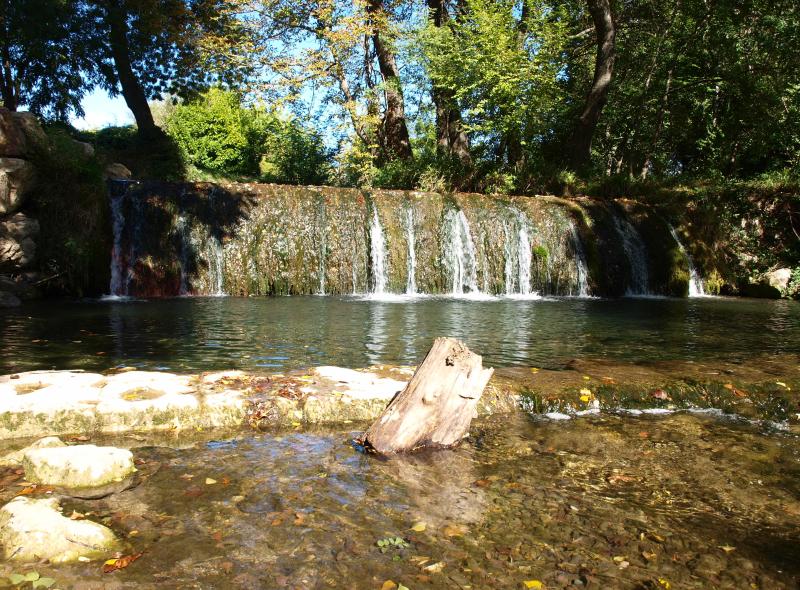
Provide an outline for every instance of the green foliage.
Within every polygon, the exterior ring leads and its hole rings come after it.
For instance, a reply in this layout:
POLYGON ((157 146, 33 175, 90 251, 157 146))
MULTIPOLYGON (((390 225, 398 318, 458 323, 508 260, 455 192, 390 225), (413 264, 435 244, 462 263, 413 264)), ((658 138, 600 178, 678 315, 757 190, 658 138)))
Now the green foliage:
POLYGON ((49 149, 42 149, 34 158, 39 180, 31 198, 33 216, 39 220, 42 236, 37 253, 40 271, 51 279, 45 287, 80 296, 103 293, 107 290, 109 269, 108 254, 111 249, 106 187, 102 177, 102 166, 96 158, 88 156, 79 148, 64 127, 57 126, 47 129, 50 144, 49 149))
POLYGON ((232 178, 254 178, 268 182, 303 184, 324 184, 328 177, 328 157, 320 137, 302 126, 295 119, 288 119, 259 107, 245 107, 239 94, 214 87, 194 101, 178 105, 171 111, 166 121, 167 132, 177 143, 187 164, 202 170, 232 178))

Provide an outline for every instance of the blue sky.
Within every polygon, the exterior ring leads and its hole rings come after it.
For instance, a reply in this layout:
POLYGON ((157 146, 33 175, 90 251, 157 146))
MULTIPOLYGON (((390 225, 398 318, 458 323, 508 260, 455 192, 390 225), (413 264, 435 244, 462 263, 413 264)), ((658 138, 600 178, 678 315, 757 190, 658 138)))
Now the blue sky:
POLYGON ((111 99, 104 90, 95 89, 82 100, 82 105, 86 115, 81 118, 70 117, 70 121, 76 128, 87 130, 98 129, 110 126, 127 125, 134 123, 133 116, 121 95, 111 99))

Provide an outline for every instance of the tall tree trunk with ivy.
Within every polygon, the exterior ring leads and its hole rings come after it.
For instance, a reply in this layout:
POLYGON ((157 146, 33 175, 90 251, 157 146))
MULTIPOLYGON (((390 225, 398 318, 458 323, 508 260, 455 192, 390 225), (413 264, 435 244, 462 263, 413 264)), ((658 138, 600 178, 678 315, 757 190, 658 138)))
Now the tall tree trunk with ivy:
POLYGON ((404 101, 398 67, 394 53, 384 38, 379 21, 384 21, 385 13, 382 0, 368 0, 367 11, 373 20, 373 27, 372 39, 378 61, 379 68, 383 82, 383 88, 386 104, 382 124, 381 140, 383 155, 387 160, 409 160, 413 158, 405 112, 404 101))
POLYGON ((587 168, 590 163, 592 140, 603 109, 605 105, 612 80, 615 57, 615 38, 616 32, 609 0, 587 0, 589 10, 594 24, 597 46, 593 82, 585 101, 583 110, 577 121, 571 140, 571 166, 578 171, 587 168))
MULTIPOLYGON (((461 114, 452 91, 433 82, 432 84, 431 97, 434 103, 436 112, 437 147, 444 153, 459 160, 464 166, 471 166, 472 160, 469 148, 469 139, 464 129, 461 114)), ((447 26, 449 18, 444 0, 427 0, 430 20, 435 27, 447 26)))

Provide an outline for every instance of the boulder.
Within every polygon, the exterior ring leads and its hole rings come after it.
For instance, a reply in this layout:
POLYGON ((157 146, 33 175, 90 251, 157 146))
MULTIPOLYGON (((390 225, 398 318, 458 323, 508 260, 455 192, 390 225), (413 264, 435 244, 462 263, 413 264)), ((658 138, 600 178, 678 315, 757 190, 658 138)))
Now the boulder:
POLYGON ((132 172, 124 165, 120 163, 110 163, 105 169, 103 175, 104 180, 121 180, 130 179, 132 176, 132 172))
POLYGON ((0 157, 0 216, 16 212, 24 203, 25 198, 35 182, 35 167, 29 162, 20 158, 0 157))
POLYGON ((791 279, 792 271, 788 268, 778 268, 767 273, 765 277, 768 284, 783 293, 787 290, 791 279))
POLYGON ((72 520, 61 514, 61 507, 56 498, 34 499, 22 496, 16 498, 0 509, 0 543, 6 560, 29 562, 46 560, 54 564, 89 559, 103 559, 124 548, 109 528, 87 520, 72 520))
POLYGON ((23 269, 31 265, 35 259, 36 247, 34 239, 38 234, 40 230, 38 221, 18 212, 0 223, 0 270, 15 271, 23 269))
POLYGON ((24 158, 30 156, 35 149, 46 144, 46 136, 36 116, 28 112, 12 112, 5 108, 0 107, 0 156, 17 157, 24 158))
POLYGON ((17 296, 12 293, 5 291, 0 291, 0 308, 5 308, 16 307, 21 305, 21 301, 17 296))
POLYGON ((82 157, 88 159, 94 157, 95 153, 95 149, 90 143, 73 140, 73 144, 82 157))
POLYGON ((135 470, 132 453, 128 450, 114 447, 100 447, 93 445, 78 445, 30 449, 24 453, 22 461, 26 479, 34 483, 71 489, 94 488, 121 481, 134 474, 135 470))
POLYGON ((17 451, 8 454, 0 458, 0 465, 7 466, 14 466, 19 465, 22 463, 25 453, 36 449, 62 447, 67 445, 57 437, 46 437, 36 441, 29 446, 17 451))

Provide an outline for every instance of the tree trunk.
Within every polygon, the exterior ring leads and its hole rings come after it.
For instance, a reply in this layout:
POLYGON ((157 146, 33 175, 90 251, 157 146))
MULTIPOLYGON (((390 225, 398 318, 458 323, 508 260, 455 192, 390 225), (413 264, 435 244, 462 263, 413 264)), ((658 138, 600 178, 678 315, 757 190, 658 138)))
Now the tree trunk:
MULTIPOLYGON (((436 111, 437 144, 440 150, 446 154, 457 158, 466 166, 470 166, 472 162, 469 146, 469 139, 463 127, 461 114, 458 108, 452 91, 432 83, 432 98, 436 111)), ((432 23, 437 27, 446 26, 449 20, 445 0, 427 0, 429 15, 432 23)))
POLYGON ((380 31, 381 27, 374 20, 381 20, 385 17, 383 9, 383 0, 368 0, 367 11, 373 18, 373 30, 372 37, 383 82, 386 107, 383 119, 383 146, 386 158, 390 160, 396 159, 407 160, 413 158, 405 115, 404 102, 398 68, 394 54, 384 41, 380 31))
POLYGON ((140 136, 149 137, 158 135, 160 130, 155 123, 143 88, 133 71, 130 58, 130 51, 127 36, 128 30, 126 13, 119 0, 107 0, 107 18, 109 29, 109 43, 116 70, 123 96, 136 121, 140 136))
POLYGON ((363 438, 365 444, 381 454, 389 454, 408 451, 425 446, 450 447, 461 441, 467 434, 471 421, 476 414, 477 403, 493 372, 491 368, 483 369, 481 357, 471 352, 463 343, 451 338, 437 338, 425 358, 404 390, 398 394, 382 414, 368 429, 363 438))
POLYGON ((615 28, 611 11, 610 0, 587 0, 589 9, 595 26, 597 48, 593 82, 581 115, 578 120, 571 142, 572 154, 572 167, 577 170, 585 169, 590 163, 593 136, 603 108, 606 103, 608 93, 612 79, 615 56, 615 28))

